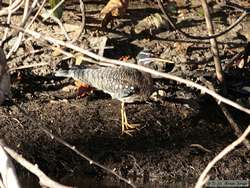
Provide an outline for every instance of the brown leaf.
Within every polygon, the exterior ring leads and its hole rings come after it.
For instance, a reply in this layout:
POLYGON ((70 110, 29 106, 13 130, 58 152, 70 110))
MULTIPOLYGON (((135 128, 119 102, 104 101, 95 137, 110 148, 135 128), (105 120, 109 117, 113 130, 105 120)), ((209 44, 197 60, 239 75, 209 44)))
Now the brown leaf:
POLYGON ((151 15, 138 22, 138 23, 135 27, 135 33, 138 34, 144 31, 149 30, 157 30, 162 28, 166 28, 166 30, 169 26, 167 19, 160 14, 158 13, 154 13, 156 14, 151 14, 151 15))
POLYGON ((110 0, 105 7, 101 10, 100 15, 101 20, 102 18, 102 26, 106 26, 111 20, 114 16, 115 17, 121 16, 125 14, 126 10, 128 7, 129 0, 110 0))

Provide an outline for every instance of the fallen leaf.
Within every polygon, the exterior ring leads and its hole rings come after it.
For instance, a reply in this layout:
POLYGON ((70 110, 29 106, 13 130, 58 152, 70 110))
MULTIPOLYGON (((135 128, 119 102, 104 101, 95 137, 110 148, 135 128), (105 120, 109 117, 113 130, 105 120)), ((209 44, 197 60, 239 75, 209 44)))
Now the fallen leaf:
POLYGON ((138 34, 147 30, 154 31, 152 30, 157 30, 163 28, 164 28, 168 29, 169 25, 167 19, 165 17, 158 13, 156 13, 149 16, 138 22, 138 24, 136 25, 134 30, 136 34, 138 34))
POLYGON ((105 7, 101 10, 100 15, 100 17, 102 21, 102 27, 104 27, 111 21, 113 17, 116 17, 124 15, 128 7, 129 1, 130 0, 110 0, 105 7))

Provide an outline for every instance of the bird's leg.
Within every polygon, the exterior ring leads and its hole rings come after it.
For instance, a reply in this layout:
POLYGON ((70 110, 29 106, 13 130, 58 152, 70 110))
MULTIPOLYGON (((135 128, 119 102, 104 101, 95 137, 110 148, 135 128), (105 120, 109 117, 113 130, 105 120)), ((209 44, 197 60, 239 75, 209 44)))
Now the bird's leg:
POLYGON ((122 135, 125 129, 124 120, 124 108, 125 110, 124 106, 124 102, 122 102, 121 105, 121 118, 122 130, 122 135))
POLYGON ((131 135, 131 132, 135 131, 133 130, 135 129, 140 125, 138 124, 129 124, 127 118, 126 112, 125 109, 125 105, 124 101, 122 101, 121 106, 121 113, 122 129, 122 134, 125 133, 131 135))

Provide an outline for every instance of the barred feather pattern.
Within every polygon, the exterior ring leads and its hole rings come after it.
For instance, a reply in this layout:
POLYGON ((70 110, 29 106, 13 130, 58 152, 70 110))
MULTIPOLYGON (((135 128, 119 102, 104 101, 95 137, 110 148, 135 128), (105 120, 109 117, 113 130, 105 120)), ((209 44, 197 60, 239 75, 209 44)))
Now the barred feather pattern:
POLYGON ((116 67, 118 68, 110 67, 101 67, 103 68, 92 69, 88 68, 84 69, 79 69, 61 70, 57 71, 55 75, 61 77, 71 77, 74 79, 79 80, 107 93, 111 95, 115 99, 123 101, 127 103, 131 103, 137 101, 141 101, 145 100, 152 94, 153 90, 153 81, 151 75, 137 70, 125 67, 116 67))

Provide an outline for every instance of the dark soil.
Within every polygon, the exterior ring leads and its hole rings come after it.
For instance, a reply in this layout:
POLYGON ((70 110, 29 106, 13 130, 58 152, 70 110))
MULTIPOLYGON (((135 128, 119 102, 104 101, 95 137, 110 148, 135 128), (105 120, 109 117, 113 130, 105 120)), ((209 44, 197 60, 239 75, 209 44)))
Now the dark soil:
MULTIPOLYGON (((150 100, 144 103, 127 104, 126 108, 129 122, 141 124, 139 128, 131 135, 121 135, 120 110, 120 102, 112 99, 107 95, 96 90, 83 97, 79 97, 76 90, 62 91, 63 86, 72 85, 72 80, 54 78, 53 70, 72 64, 68 61, 62 60, 62 56, 54 57, 50 49, 46 49, 37 54, 28 55, 27 46, 23 45, 11 58, 9 62, 10 67, 14 68, 26 64, 45 62, 51 62, 50 66, 11 71, 13 100, 33 118, 36 123, 29 120, 11 101, 7 101, 0 109, 0 135, 9 146, 33 163, 37 164, 47 175, 60 182, 81 187, 120 187, 123 183, 113 176, 86 161, 67 148, 48 136, 40 129, 45 126, 53 133, 74 146, 92 159, 115 171, 124 177, 131 179, 136 185, 144 187, 162 186, 170 185, 182 187, 192 186, 206 166, 221 150, 237 138, 217 104, 212 98, 186 86, 167 80, 155 80, 165 92, 165 95, 156 101, 150 100), (210 152, 190 145, 198 144, 212 151, 210 152)), ((115 19, 113 28, 106 31, 95 31, 99 28, 87 25, 87 33, 80 39, 88 43, 87 38, 95 32, 100 36, 105 35, 109 37, 108 45, 114 46, 114 49, 106 50, 104 55, 116 59, 128 55, 133 59, 144 46, 154 53, 156 57, 166 58, 175 62, 174 68, 170 69, 171 73, 198 82, 200 77, 205 77, 214 83, 218 92, 221 86, 216 82, 212 57, 208 44, 192 44, 166 41, 165 38, 184 38, 175 31, 160 31, 155 34, 146 33, 135 35, 131 34, 131 29, 140 19, 159 11, 155 2, 143 3, 136 1, 132 1, 127 14, 123 19, 115 19)), ((210 179, 250 179, 250 151, 242 144, 217 163, 210 173, 210 179)), ((246 106, 250 106, 250 93, 243 93, 236 89, 249 85, 249 67, 240 69, 234 66, 226 74, 229 81, 229 97, 246 106)), ((22 167, 15 165, 25 187, 38 187, 37 179, 22 167)), ((188 27, 179 23, 186 31, 195 35, 199 33, 207 34, 204 20, 200 19, 195 22, 188 20, 193 26, 188 27)), ((235 46, 225 45, 220 45, 222 60, 225 62, 242 49, 235 46)), ((250 118, 245 114, 229 108, 242 131, 250 124, 250 118)), ((73 24, 81 24, 79 8, 74 9, 68 4, 63 19, 63 23, 70 23, 66 16, 75 11, 73 24)), ((87 3, 87 17, 100 12, 100 5, 87 3), (92 6, 95 11, 90 11, 92 6)), ((225 42, 232 41, 236 35, 236 31, 232 31, 218 40, 225 42)), ((198 9, 189 9, 185 16, 189 18, 198 17, 198 9)), ((47 45, 35 41, 32 45, 36 49, 43 49, 47 45)), ((56 25, 51 23, 46 27, 47 35, 51 34, 56 25)), ((228 25, 221 21, 216 26, 218 32, 228 25)), ((43 31, 43 23, 39 22, 35 25, 43 31)), ((226 16, 228 23, 230 17, 237 18, 238 14, 226 16)), ((225 15, 215 15, 214 19, 224 18, 225 15)), ((167 64, 163 71, 169 71, 167 64)), ((177 13, 172 15, 178 19, 177 13)), ((222 9, 221 13, 228 14, 222 9)))

